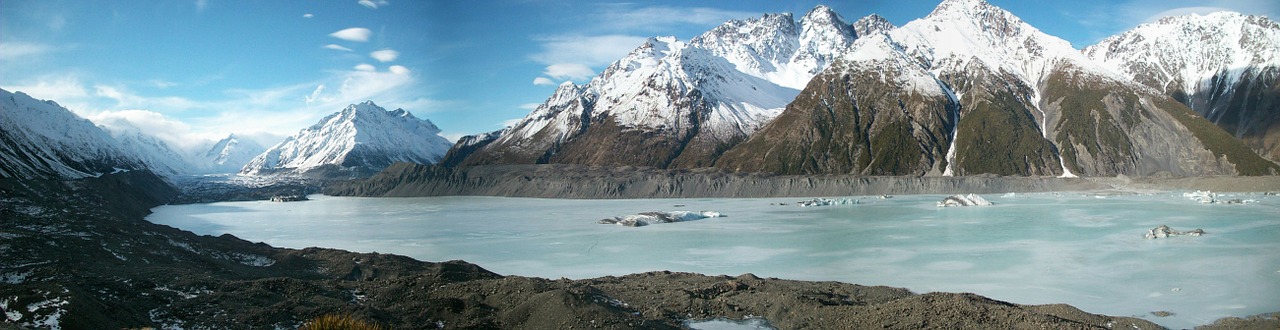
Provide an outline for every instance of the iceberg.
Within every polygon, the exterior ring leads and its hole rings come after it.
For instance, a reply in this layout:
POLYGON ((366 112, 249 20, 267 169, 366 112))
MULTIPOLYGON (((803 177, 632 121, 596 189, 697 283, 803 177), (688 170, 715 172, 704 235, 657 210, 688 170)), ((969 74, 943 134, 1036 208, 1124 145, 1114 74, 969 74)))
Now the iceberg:
POLYGON ((721 213, 714 211, 701 211, 697 212, 687 211, 674 211, 672 212, 642 212, 638 214, 602 219, 597 222, 600 224, 613 224, 630 227, 635 227, 644 226, 652 224, 690 221, 718 217, 725 217, 721 213))
POLYGON ((957 195, 949 196, 937 203, 937 207, 966 206, 988 206, 993 204, 982 197, 973 193, 966 195, 957 195))
POLYGON ((1162 225, 1149 230, 1145 237, 1147 239, 1165 238, 1173 236, 1200 236, 1204 234, 1203 229, 1197 229, 1185 232, 1173 230, 1166 225, 1162 225))

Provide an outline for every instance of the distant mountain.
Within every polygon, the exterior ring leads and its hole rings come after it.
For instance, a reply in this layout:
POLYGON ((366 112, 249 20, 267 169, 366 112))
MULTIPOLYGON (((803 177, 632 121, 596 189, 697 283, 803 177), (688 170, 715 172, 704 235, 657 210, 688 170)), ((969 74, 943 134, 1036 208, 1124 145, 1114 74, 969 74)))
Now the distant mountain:
POLYGON ((813 77, 843 53, 859 35, 892 27, 877 15, 850 25, 828 7, 818 6, 798 21, 790 14, 767 14, 758 18, 730 21, 687 42, 670 37, 654 37, 609 67, 585 85, 563 84, 542 104, 515 125, 503 131, 462 139, 443 163, 454 165, 526 163, 563 163, 597 165, 624 165, 681 168, 709 166, 724 151, 746 138, 777 115, 813 77))
POLYGON ((418 118, 403 109, 388 111, 370 101, 353 105, 326 117, 314 125, 301 131, 253 158, 239 173, 246 175, 274 175, 278 174, 332 177, 358 177, 371 175, 396 162, 409 162, 423 164, 432 164, 439 161, 452 144, 438 134, 442 131, 428 120, 418 118))
POLYGON ((195 170, 195 166, 181 153, 162 140, 152 135, 146 134, 125 118, 110 118, 100 120, 99 125, 112 136, 124 151, 141 160, 147 167, 158 175, 170 178, 181 175, 192 174, 195 170))
POLYGON ((861 38, 844 59, 813 79, 783 113, 749 139, 726 152, 716 166, 736 171, 760 171, 793 174, 956 175, 981 174, 1067 176, 1149 175, 1165 172, 1182 175, 1244 174, 1271 174, 1280 170, 1174 100, 1094 63, 1061 39, 1043 33, 1012 14, 980 0, 945 0, 930 14, 876 38, 861 38))
POLYGON ((198 171, 202 173, 235 173, 239 171, 257 156, 267 150, 263 146, 249 139, 242 139, 233 133, 211 145, 205 152, 196 156, 194 161, 198 163, 198 171))
POLYGON ((1280 24, 1264 16, 1248 16, 1230 12, 1219 12, 1211 14, 1168 17, 1152 23, 1142 25, 1122 34, 1113 36, 1083 50, 1084 54, 1105 66, 1172 97, 1247 143, 1252 149, 1274 161, 1280 161, 1280 85, 1276 82, 1280 74, 1280 24))
POLYGON ((122 147, 111 135, 88 120, 80 117, 54 102, 37 100, 21 92, 14 93, 0 88, 0 176, 21 179, 76 179, 127 170, 147 169, 144 162, 122 147))

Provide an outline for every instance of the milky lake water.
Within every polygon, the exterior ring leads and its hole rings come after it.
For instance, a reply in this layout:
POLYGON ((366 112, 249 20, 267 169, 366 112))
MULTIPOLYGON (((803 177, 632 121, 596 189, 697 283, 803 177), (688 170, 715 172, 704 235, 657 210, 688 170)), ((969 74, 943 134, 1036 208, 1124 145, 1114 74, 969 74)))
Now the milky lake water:
POLYGON ((574 200, 487 197, 368 198, 316 196, 302 203, 232 202, 157 207, 147 220, 207 235, 232 234, 247 240, 292 248, 318 246, 358 251, 402 254, 426 261, 463 259, 500 274, 575 279, 661 270, 733 275, 753 273, 759 276, 804 280, 827 280, 908 288, 915 292, 970 292, 1021 304, 1067 303, 1092 313, 1141 317, 1175 329, 1209 323, 1217 318, 1280 311, 1280 197, 1246 193, 1227 197, 1258 200, 1244 205, 1202 204, 1183 197, 1179 192, 1140 195, 1098 195, 1083 193, 985 195, 995 206, 938 208, 942 195, 914 195, 889 198, 854 197, 860 204, 798 208, 798 198, 722 199, 574 200), (644 211, 720 211, 725 217, 631 228, 595 223, 600 219, 644 211), (1146 231, 1161 224, 1180 230, 1205 229, 1205 236, 1144 239, 1146 231), (1153 311, 1172 311, 1172 316, 1156 317, 1153 311))

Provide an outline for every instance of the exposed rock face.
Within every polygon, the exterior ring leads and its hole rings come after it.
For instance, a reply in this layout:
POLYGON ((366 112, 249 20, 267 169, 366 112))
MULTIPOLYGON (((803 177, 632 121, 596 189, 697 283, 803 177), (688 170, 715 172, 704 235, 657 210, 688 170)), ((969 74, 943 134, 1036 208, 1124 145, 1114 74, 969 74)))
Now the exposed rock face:
POLYGON ((1257 156, 1240 143, 1170 98, 1099 66, 1056 37, 1048 36, 1009 13, 980 0, 947 0, 927 17, 885 33, 882 38, 860 37, 843 59, 815 78, 780 115, 746 141, 725 152, 715 166, 733 171, 760 171, 784 174, 955 175, 990 174, 1036 176, 1096 176, 1172 174, 1181 175, 1267 175, 1280 172, 1280 167, 1257 156))
POLYGON ((1119 35, 1113 36, 1084 49, 1083 53, 1100 63, 1176 99, 1246 143, 1254 150, 1274 161, 1280 161, 1280 85, 1276 82, 1280 74, 1280 25, 1266 17, 1227 12, 1164 18, 1156 22, 1145 24, 1119 35))

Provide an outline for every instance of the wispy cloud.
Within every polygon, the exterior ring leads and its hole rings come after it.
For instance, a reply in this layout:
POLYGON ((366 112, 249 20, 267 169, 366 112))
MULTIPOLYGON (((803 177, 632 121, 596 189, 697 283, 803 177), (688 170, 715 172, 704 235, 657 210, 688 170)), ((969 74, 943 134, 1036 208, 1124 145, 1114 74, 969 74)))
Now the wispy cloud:
POLYGON ((314 15, 310 13, 306 13, 301 16, 304 18, 313 18, 314 16, 314 15))
POLYGON ((21 58, 42 56, 55 51, 59 48, 48 44, 14 41, 0 42, 0 61, 9 62, 21 59, 21 58))
POLYGON ((559 79, 580 80, 584 80, 594 76, 595 72, 589 67, 583 64, 571 63, 558 63, 547 66, 544 71, 544 74, 552 78, 559 79))
POLYGON ((544 77, 537 77, 531 82, 535 85, 544 86, 555 86, 556 84, 555 82, 548 78, 544 77))
POLYGON ((208 5, 208 1, 206 0, 196 0, 195 3, 195 7, 198 13, 202 13, 203 12, 207 9, 208 5))
POLYGON ((322 47, 324 48, 334 50, 345 51, 349 52, 354 50, 340 45, 334 44, 328 44, 322 47))
POLYGON ((395 60, 400 55, 397 51, 389 49, 384 49, 380 50, 374 51, 369 54, 369 56, 381 62, 390 62, 395 60))
POLYGON ((344 40, 355 42, 367 42, 372 33, 372 31, 366 28, 357 27, 353 27, 331 33, 329 36, 344 40))
POLYGON ((622 3, 620 4, 603 4, 598 7, 598 12, 594 16, 600 28, 627 31, 662 31, 673 26, 684 25, 718 25, 732 19, 740 19, 761 16, 758 12, 736 11, 705 7, 685 7, 655 6, 641 7, 632 3, 622 3))
POLYGON ((547 37, 541 39, 543 50, 530 56, 531 59, 544 64, 573 63, 591 66, 603 65, 619 59, 646 41, 647 37, 624 35, 604 35, 592 36, 565 35, 561 36, 547 37))
POLYGON ((353 67, 354 70, 361 71, 376 71, 376 67, 370 64, 365 63, 361 63, 353 67))
POLYGON ((389 2, 384 0, 361 0, 356 3, 371 9, 376 9, 380 7, 380 6, 384 6, 389 4, 389 2))

